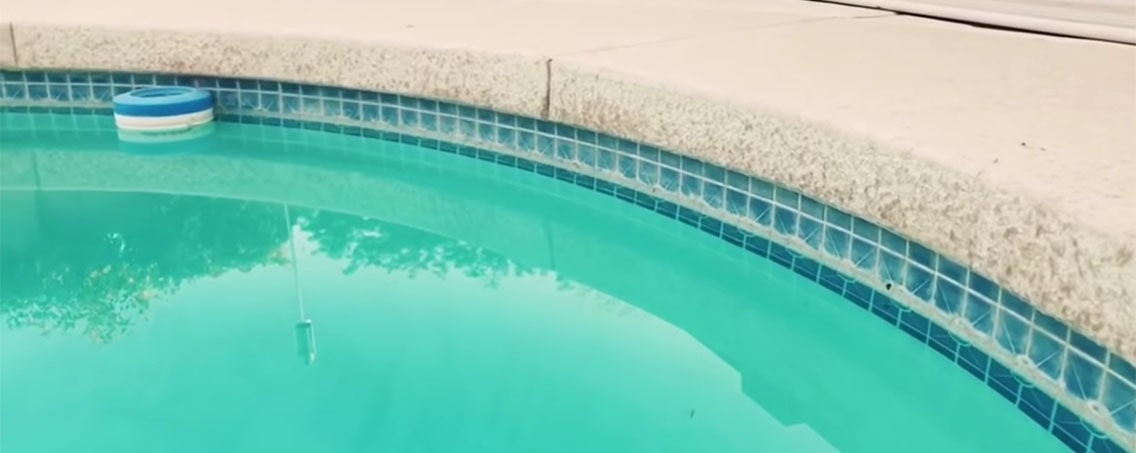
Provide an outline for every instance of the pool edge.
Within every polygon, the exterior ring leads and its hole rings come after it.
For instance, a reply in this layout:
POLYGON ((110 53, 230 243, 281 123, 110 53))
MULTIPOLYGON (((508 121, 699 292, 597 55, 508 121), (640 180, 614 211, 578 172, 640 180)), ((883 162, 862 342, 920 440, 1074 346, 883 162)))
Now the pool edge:
MULTIPOLYGON (((110 63, 89 49, 77 61, 82 69, 198 74, 298 81, 381 91, 446 100, 586 127, 643 143, 662 145, 684 154, 777 183, 913 239, 991 278, 1007 289, 1027 297, 1038 309, 1057 317, 1132 361, 1136 361, 1136 329, 1127 328, 1134 314, 1131 294, 1136 294, 1136 266, 1112 254, 1112 250, 1132 250, 1132 238, 1117 237, 1076 222, 1021 195, 1003 191, 883 145, 844 134, 836 128, 645 83, 632 82, 624 75, 521 55, 499 55, 443 49, 405 49, 392 47, 395 58, 377 70, 383 78, 356 72, 344 79, 312 70, 311 55, 339 57, 356 62, 377 56, 360 53, 361 43, 318 41, 317 50, 287 66, 274 61, 255 63, 247 59, 266 53, 264 39, 244 36, 226 57, 234 60, 201 68, 209 61, 191 62, 152 58, 168 42, 140 41, 157 49, 130 64, 110 63), (790 169, 753 168, 752 163, 716 151, 724 149, 767 149, 788 144, 799 150, 827 149, 830 154, 880 157, 896 167, 882 167, 900 173, 931 175, 932 183, 924 187, 899 187, 907 199, 898 206, 864 202, 871 197, 848 197, 851 186, 879 175, 881 166, 848 165, 861 173, 840 175, 833 187, 809 187, 809 181, 824 183, 813 171, 838 169, 848 161, 832 160, 798 168, 804 173, 789 174, 790 169), (446 76, 420 83, 419 73, 382 74, 390 66, 401 62, 414 66, 442 64, 446 76), (638 114, 655 124, 649 129, 635 129, 634 123, 600 122, 587 115, 616 108, 615 114, 638 114), (757 142, 752 134, 739 134, 736 127, 748 121, 771 123, 786 134, 757 142), (931 214, 922 210, 966 191, 968 199, 931 214), (606 102, 629 90, 638 90, 635 102, 624 104, 606 102), (692 119, 742 117, 742 122, 706 125, 692 119), (997 211, 1002 217, 981 221, 976 229, 974 219, 997 211), (570 89, 559 84, 571 77, 584 84, 570 89), (710 137, 720 140, 706 146, 693 142, 710 137), (1039 233, 1005 236, 1010 230, 1039 233), (944 229, 944 219, 957 223, 944 229)), ((119 31, 67 26, 35 26, 44 36, 102 45, 127 42, 140 35, 168 37, 179 33, 150 31, 119 31)), ((72 69, 68 59, 36 61, 42 54, 31 56, 34 68, 72 69)), ((230 45, 228 35, 196 33, 182 36, 191 41, 208 37, 230 45)), ((12 54, 14 62, 22 36, 17 32, 12 54)), ((281 47, 293 45, 299 41, 286 41, 281 47)))

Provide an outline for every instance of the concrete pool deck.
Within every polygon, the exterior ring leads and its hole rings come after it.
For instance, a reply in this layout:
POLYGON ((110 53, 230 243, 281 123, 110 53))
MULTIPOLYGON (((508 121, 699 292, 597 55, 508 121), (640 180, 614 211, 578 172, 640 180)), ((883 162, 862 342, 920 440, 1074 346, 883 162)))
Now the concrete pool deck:
POLYGON ((1132 361, 1136 359, 1136 129, 1136 46, 991 30, 852 7, 786 0, 424 0, 418 1, 356 0, 202 1, 155 6, 142 0, 83 1, 0 0, 0 66, 167 72, 254 77, 321 83, 438 98, 578 125, 669 148, 783 184, 889 228, 974 267, 1132 361))

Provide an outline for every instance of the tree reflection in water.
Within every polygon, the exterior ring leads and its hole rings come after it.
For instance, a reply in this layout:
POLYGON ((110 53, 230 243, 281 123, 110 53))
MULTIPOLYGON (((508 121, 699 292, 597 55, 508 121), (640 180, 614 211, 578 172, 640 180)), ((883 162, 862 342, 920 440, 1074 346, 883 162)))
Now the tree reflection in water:
POLYGON ((392 272, 403 272, 412 277, 421 272, 428 272, 441 277, 456 270, 470 277, 482 279, 490 286, 495 287, 503 277, 534 274, 534 269, 520 266, 503 256, 465 242, 404 226, 375 219, 327 211, 309 211, 298 214, 296 222, 319 247, 318 252, 332 258, 349 261, 344 271, 349 274, 365 267, 377 267, 392 272))
POLYGON ((184 283, 234 270, 247 271, 261 265, 285 262, 280 247, 288 238, 279 206, 222 199, 142 193, 80 192, 4 193, 2 208, 4 212, 0 258, 0 312, 10 327, 36 327, 46 332, 79 329, 95 340, 106 341, 126 331, 137 317, 146 312, 153 301, 178 290, 184 283))
MULTIPOLYGON (((144 193, 31 191, 0 192, 0 301, 0 314, 10 328, 35 328, 45 332, 80 331, 98 342, 106 342, 123 333, 158 300, 175 292, 188 282, 233 271, 246 272, 261 266, 287 264, 289 231, 280 204, 203 197, 144 193)), ((532 274, 534 269, 519 267, 504 257, 460 241, 379 220, 325 211, 292 209, 293 222, 318 246, 317 253, 348 262, 344 272, 351 273, 368 266, 415 276, 423 271, 440 276, 457 271, 495 286, 506 276, 532 274)))

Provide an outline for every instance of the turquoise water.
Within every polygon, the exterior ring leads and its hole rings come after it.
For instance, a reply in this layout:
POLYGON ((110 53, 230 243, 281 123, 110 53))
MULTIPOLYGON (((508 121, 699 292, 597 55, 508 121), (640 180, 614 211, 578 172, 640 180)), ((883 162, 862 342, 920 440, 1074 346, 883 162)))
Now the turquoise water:
POLYGON ((1058 452, 1066 448, 1001 397, 936 353, 825 289, 696 230, 631 205, 568 184, 475 160, 397 144, 311 132, 223 123, 211 143, 193 153, 151 156, 122 152, 106 120, 7 114, 0 126, 0 335, 0 452, 28 452, 804 452, 1058 452))

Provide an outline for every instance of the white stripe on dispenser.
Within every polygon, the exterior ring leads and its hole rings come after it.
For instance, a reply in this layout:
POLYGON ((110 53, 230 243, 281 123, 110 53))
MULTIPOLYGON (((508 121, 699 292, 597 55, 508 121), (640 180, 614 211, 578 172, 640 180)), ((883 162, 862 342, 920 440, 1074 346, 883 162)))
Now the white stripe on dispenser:
POLYGON ((151 131, 156 132, 181 130, 210 122, 214 119, 213 108, 203 111, 185 114, 159 117, 142 117, 114 114, 116 124, 118 128, 137 131, 151 131))

